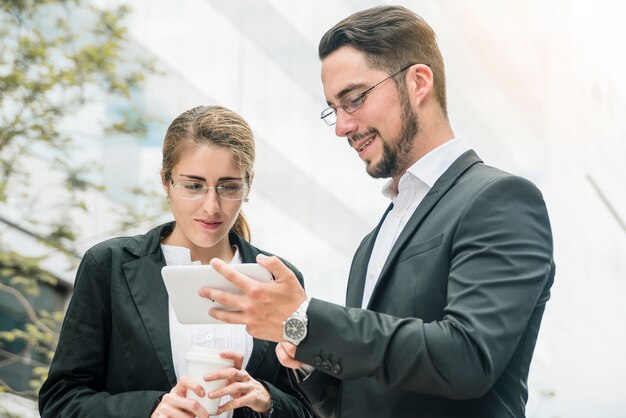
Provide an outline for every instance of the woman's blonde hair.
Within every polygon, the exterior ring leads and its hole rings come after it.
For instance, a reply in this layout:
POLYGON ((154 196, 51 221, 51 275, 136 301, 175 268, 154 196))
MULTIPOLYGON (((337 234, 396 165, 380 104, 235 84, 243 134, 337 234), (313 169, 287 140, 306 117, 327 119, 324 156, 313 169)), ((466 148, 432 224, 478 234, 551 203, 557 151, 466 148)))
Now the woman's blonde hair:
MULTIPOLYGON (((235 165, 244 173, 244 181, 249 184, 252 178, 253 166, 255 158, 255 145, 253 133, 249 125, 240 115, 229 109, 218 106, 198 106, 183 113, 173 120, 166 132, 163 145, 163 156, 161 174, 162 184, 167 185, 171 180, 172 170, 186 151, 208 144, 225 148, 232 153, 235 165)), ((250 241, 250 231, 249 226, 241 209, 232 229, 245 240, 250 241)))

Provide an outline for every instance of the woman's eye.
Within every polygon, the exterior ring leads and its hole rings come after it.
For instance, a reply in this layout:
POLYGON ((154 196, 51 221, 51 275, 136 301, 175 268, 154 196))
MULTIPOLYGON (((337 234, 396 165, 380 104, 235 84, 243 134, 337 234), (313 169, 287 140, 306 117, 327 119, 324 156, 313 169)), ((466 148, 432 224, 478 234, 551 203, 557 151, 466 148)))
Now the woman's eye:
POLYGON ((199 183, 189 183, 185 184, 185 186, 186 189, 192 191, 196 191, 203 190, 204 188, 203 184, 199 183))
POLYGON ((242 184, 238 183, 225 183, 219 186, 226 191, 231 191, 238 190, 242 188, 242 184))

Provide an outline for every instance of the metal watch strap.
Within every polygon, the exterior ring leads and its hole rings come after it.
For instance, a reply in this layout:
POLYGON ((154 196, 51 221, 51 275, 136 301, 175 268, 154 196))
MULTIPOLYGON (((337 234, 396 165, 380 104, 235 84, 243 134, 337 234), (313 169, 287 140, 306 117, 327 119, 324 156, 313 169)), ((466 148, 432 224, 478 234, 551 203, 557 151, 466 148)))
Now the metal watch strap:
POLYGON ((305 299, 302 303, 297 309, 294 313, 303 317, 306 317, 306 314, 308 307, 311 298, 310 297, 306 299, 305 299))

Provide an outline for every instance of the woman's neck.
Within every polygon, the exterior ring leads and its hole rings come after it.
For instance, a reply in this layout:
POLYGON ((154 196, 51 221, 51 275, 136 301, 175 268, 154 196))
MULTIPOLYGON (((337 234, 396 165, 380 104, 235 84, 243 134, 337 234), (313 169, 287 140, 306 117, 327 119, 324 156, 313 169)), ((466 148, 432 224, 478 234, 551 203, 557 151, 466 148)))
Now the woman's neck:
POLYGON ((230 243, 228 236, 224 237, 219 243, 211 247, 200 247, 186 239, 182 239, 174 232, 162 240, 162 244, 181 247, 188 248, 190 252, 191 261, 199 261, 203 264, 209 264, 210 260, 214 258, 219 258, 226 262, 230 262, 235 254, 235 248, 230 243))

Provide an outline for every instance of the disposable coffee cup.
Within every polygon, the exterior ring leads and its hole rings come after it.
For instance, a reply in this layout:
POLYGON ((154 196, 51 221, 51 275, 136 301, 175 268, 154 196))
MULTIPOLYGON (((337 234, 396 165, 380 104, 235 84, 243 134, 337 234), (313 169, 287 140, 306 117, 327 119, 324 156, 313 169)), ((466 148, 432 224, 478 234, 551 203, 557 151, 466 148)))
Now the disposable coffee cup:
POLYGON ((234 366, 234 362, 229 359, 224 359, 219 356, 220 350, 205 347, 193 346, 190 351, 186 353, 187 376, 188 376, 202 385, 205 391, 205 397, 198 397, 192 390, 187 390, 187 398, 196 400, 212 415, 216 413, 220 404, 221 398, 211 399, 206 396, 208 393, 225 387, 227 383, 226 379, 207 382, 203 379, 204 375, 225 368, 234 366))

